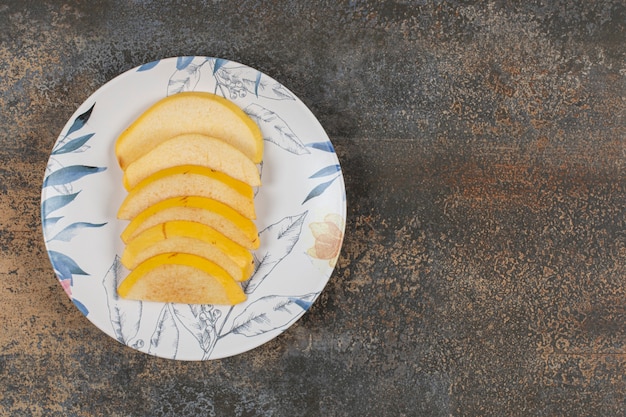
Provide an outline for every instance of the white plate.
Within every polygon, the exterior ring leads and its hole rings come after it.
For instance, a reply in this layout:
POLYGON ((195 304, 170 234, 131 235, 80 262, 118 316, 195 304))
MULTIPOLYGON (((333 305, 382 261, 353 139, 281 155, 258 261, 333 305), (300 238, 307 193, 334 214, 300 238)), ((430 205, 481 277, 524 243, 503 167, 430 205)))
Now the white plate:
POLYGON ((149 63, 126 72, 104 85, 79 107, 63 129, 51 152, 42 189, 42 221, 48 254, 59 281, 76 306, 100 329, 120 342, 142 352, 162 357, 183 360, 204 360, 232 356, 254 348, 276 337, 303 315, 324 288, 333 270, 343 238, 346 207, 343 177, 334 149, 319 122, 299 99, 285 87, 261 72, 238 63, 210 57, 177 57, 149 63), (213 92, 229 99, 239 106, 259 124, 265 140, 265 151, 262 172, 263 185, 254 197, 262 246, 254 252, 258 267, 245 288, 248 300, 236 306, 170 304, 125 300, 117 297, 116 286, 128 273, 118 262, 124 246, 119 237, 127 222, 116 219, 116 212, 126 194, 122 184, 122 173, 113 154, 116 136, 154 102, 168 95, 191 90, 213 92))

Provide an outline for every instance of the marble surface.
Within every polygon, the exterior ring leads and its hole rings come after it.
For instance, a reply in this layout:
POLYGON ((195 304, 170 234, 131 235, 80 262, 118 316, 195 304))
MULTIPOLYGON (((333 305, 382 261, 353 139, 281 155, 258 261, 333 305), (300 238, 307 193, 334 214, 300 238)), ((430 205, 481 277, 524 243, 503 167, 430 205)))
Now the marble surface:
POLYGON ((626 178, 624 174, 626 151, 626 6, 623 1, 312 1, 20 1, 10 0, 0 3, 0 300, 0 415, 15 416, 555 416, 613 416, 626 414, 626 178), (345 241, 337 268, 324 292, 305 316, 279 338, 240 356, 208 362, 175 362, 138 353, 101 333, 74 307, 57 282, 45 252, 40 219, 40 192, 45 166, 54 141, 73 111, 96 89, 123 71, 156 59, 183 55, 204 55, 236 60, 265 72, 292 90, 317 116, 336 147, 346 181, 348 208, 345 241))

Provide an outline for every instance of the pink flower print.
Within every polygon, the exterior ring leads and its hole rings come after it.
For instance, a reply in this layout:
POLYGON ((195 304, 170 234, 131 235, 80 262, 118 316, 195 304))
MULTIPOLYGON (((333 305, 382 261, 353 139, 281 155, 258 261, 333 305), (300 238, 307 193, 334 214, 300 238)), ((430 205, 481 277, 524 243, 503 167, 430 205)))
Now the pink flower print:
POLYGON ((313 258, 324 260, 328 260, 331 267, 335 266, 340 250, 343 237, 344 220, 339 214, 327 214, 322 222, 312 222, 309 226, 315 239, 314 246, 310 248, 307 252, 313 258))
POLYGON ((69 279, 63 279, 65 280, 60 280, 60 283, 64 290, 70 298, 71 300, 72 296, 71 285, 71 280, 69 279))

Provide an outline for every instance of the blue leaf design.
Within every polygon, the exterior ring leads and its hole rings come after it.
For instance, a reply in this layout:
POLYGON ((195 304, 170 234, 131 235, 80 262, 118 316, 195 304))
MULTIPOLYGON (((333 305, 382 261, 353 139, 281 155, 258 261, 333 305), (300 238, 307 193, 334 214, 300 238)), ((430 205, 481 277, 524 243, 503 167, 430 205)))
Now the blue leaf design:
POLYGON ((332 153, 335 153, 334 147, 330 141, 325 141, 323 142, 318 142, 306 144, 305 146, 316 149, 332 153))
POLYGON ((72 279, 72 275, 90 275, 84 271, 68 256, 58 252, 50 250, 48 254, 51 260, 52 265, 57 273, 60 280, 67 279, 72 279))
POLYGON ((249 337, 255 336, 276 330, 280 330, 292 322, 306 310, 303 305, 309 306, 319 293, 312 293, 297 298, 293 297, 272 295, 263 297, 248 306, 233 322, 231 332, 249 337))
POLYGON ((93 110, 95 106, 95 102, 88 110, 80 115, 76 118, 66 134, 66 136, 68 136, 72 133, 82 128, 89 119, 93 110))
POLYGON ((216 60, 214 64, 213 73, 214 74, 223 66, 229 62, 230 61, 220 58, 216 59, 216 60))
POLYGON ((246 107, 244 110, 259 126, 263 134, 264 139, 275 144, 281 148, 297 155, 310 154, 310 152, 286 123, 283 119, 274 112, 257 104, 253 103, 246 107))
POLYGON ((177 70, 181 70, 185 69, 193 60, 194 58, 193 56, 190 56, 186 57, 178 57, 177 59, 176 66, 177 70))
MULTIPOLYGON (((278 83, 274 83, 273 85, 269 86, 264 93, 260 94, 261 96, 272 99, 283 100, 296 100, 292 93, 287 90, 284 86, 278 83)), ((263 83, 261 83, 261 87, 263 87, 263 83)))
POLYGON ((120 262, 120 258, 116 255, 109 269, 105 275, 102 282, 105 291, 110 320, 115 334, 115 338, 120 342, 130 346, 143 346, 143 339, 135 340, 140 326, 143 305, 141 301, 129 302, 120 298, 117 293, 117 288, 121 279, 123 267, 120 262))
POLYGON ((240 97, 244 97, 248 92, 254 94, 257 98, 260 97, 276 100, 295 100, 295 97, 285 87, 254 69, 243 65, 236 66, 228 65, 228 61, 221 60, 217 60, 214 65, 213 72, 218 85, 216 87, 222 89, 223 94, 225 89, 232 98, 240 97))
POLYGON ((97 224, 85 222, 77 222, 71 224, 64 229, 48 241, 60 240, 61 241, 68 242, 79 233, 79 231, 85 228, 93 228, 102 227, 108 223, 97 224))
POLYGON ((137 70, 138 72, 145 71, 149 70, 155 67, 160 61, 161 60, 157 60, 141 65, 137 70))
MULTIPOLYGON (((295 100, 295 98, 285 87, 278 83, 263 76, 258 70, 254 78, 254 90, 257 97, 262 97, 274 100, 295 100)), ((242 80, 248 90, 250 90, 250 85, 253 81, 247 77, 242 77, 242 80)))
POLYGON ((177 70, 173 73, 168 82, 167 91, 167 96, 186 91, 193 91, 200 79, 202 66, 207 62, 207 59, 203 57, 186 57, 186 58, 177 58, 177 70))
POLYGON ((88 309, 79 301, 74 298, 72 298, 72 301, 74 304, 79 310, 83 315, 87 316, 89 313, 88 309))
POLYGON ((258 92, 262 74, 260 71, 257 74, 255 83, 254 92, 254 93, 257 98, 259 97, 259 93, 258 92))
POLYGON ((253 276, 244 285, 245 294, 251 294, 263 281, 271 272, 293 249, 300 237, 302 227, 308 211, 303 213, 298 215, 286 217, 276 223, 269 226, 259 233, 261 241, 267 243, 267 247, 272 247, 272 251, 267 251, 264 253, 258 250, 254 253, 257 258, 256 269, 253 276))
POLYGON ((300 298, 292 298, 291 300, 296 304, 306 311, 307 310, 311 307, 312 303, 313 302, 306 299, 300 298))
POLYGON ((43 218, 42 223, 43 227, 47 229, 53 227, 57 222, 63 218, 63 216, 59 217, 43 218))
POLYGON ((45 187, 66 184, 77 180, 86 175, 94 174, 106 170, 106 167, 96 167, 79 165, 75 165, 62 168, 52 173, 46 177, 43 183, 44 188, 45 187))
POLYGON ((154 331, 151 338, 150 343, 149 353, 153 353, 158 350, 160 356, 168 357, 174 359, 176 358, 178 352, 179 332, 174 316, 170 309, 171 304, 165 304, 161 311, 154 331))
POLYGON ((221 310, 215 309, 213 305, 181 304, 171 304, 172 310, 175 316, 185 329, 189 331, 199 343, 207 358, 214 346, 217 340, 216 323, 221 314, 221 310))
POLYGON ((338 177, 338 176, 324 183, 322 183, 313 188, 302 203, 303 204, 307 202, 309 200, 322 194, 338 177))
POLYGON ((42 207, 41 209, 44 217, 46 217, 51 213, 58 209, 63 207, 73 201, 81 191, 71 194, 54 196, 47 199, 42 203, 42 207))
POLYGON ((336 164, 338 165, 331 165, 321 169, 315 173, 310 176, 309 178, 317 178, 326 176, 334 174, 340 171, 340 165, 336 164))
POLYGON ((91 133, 72 140, 66 143, 60 148, 53 151, 51 155, 56 155, 68 153, 76 150, 82 147, 95 133, 91 133))

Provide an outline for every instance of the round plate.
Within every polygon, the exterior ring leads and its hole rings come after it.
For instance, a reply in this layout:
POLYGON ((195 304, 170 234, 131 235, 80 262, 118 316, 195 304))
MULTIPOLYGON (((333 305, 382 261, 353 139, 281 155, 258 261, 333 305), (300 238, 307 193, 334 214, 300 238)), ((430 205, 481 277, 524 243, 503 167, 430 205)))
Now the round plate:
POLYGON ((254 348, 276 337, 303 315, 324 288, 334 268, 343 238, 346 206, 343 176, 333 147, 319 122, 295 95, 275 80, 248 66, 218 58, 194 56, 164 59, 137 67, 108 82, 79 107, 63 129, 51 152, 42 188, 42 221, 46 245, 53 268, 62 286, 79 310, 100 329, 120 342, 142 352, 165 358, 184 360, 207 360, 235 355, 254 348), (256 269, 251 279, 244 284, 247 301, 235 306, 195 305, 133 301, 119 298, 115 289, 128 272, 118 262, 124 246, 119 236, 128 222, 116 219, 116 212, 126 194, 122 184, 122 172, 115 157, 114 144, 119 134, 154 102, 169 95, 191 90, 211 92, 227 98, 243 109, 260 126, 265 142, 264 162, 261 167, 263 186, 258 189, 255 197, 261 246, 255 251, 256 269))

